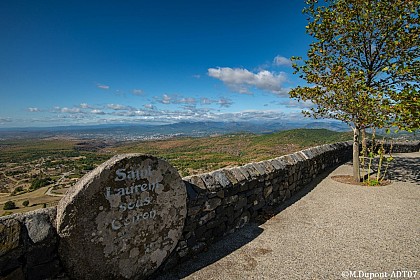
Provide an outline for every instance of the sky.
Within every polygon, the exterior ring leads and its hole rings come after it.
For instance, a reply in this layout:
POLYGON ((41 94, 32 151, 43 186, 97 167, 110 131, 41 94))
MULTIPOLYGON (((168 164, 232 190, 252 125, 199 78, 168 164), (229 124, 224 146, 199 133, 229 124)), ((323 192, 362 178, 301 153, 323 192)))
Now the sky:
POLYGON ((306 17, 301 13, 305 1, 267 0, 141 0, 109 1, 1 0, 0 8, 0 127, 32 127, 118 123, 162 124, 183 121, 270 121, 303 119, 301 109, 310 106, 290 99, 287 92, 292 88, 304 83, 293 74, 290 56, 305 56, 312 39, 305 33, 306 17))

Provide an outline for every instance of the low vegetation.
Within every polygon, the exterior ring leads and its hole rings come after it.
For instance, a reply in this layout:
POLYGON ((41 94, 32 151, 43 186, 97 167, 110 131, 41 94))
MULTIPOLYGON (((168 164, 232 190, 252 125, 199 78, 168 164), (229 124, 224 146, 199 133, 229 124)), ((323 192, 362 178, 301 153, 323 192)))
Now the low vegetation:
MULTIPOLYGON (((137 153, 150 154, 167 160, 176 167, 182 176, 186 176, 210 171, 225 167, 242 165, 251 162, 265 160, 294 152, 312 146, 323 144, 351 140, 351 132, 335 132, 323 129, 299 129, 269 134, 258 135, 248 133, 198 138, 176 138, 167 140, 149 141, 129 141, 97 146, 87 150, 80 149, 81 141, 76 139, 28 140, 0 141, 1 152, 0 159, 0 208, 9 200, 26 207, 5 210, 10 210, 14 213, 55 205, 60 198, 59 194, 63 194, 71 187, 85 174, 114 155, 124 153, 137 153)), ((0 211, 0 215, 11 212, 0 211)))
POLYGON ((283 131, 271 134, 262 135, 248 134, 238 134, 213 137, 199 138, 184 138, 168 140, 136 142, 126 143, 120 146, 106 149, 110 154, 129 153, 143 153, 155 155, 166 159, 178 169, 182 176, 205 172, 225 167, 245 164, 251 162, 264 160, 294 152, 307 147, 323 144, 351 140, 351 133, 335 132, 323 129, 312 130, 310 129, 297 129, 295 130, 283 131))

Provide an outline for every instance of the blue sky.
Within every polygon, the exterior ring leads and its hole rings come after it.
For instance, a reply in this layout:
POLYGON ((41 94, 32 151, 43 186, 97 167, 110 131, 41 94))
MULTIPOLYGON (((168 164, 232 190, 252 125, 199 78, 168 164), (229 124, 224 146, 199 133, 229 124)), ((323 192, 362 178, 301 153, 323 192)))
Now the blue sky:
POLYGON ((206 0, 66 1, 45 1, 2 0, 0 4, 0 127, 23 127, 117 123, 167 123, 181 121, 244 121, 302 119, 300 112, 304 105, 288 99, 288 90, 302 83, 293 73, 289 58, 293 56, 304 56, 312 39, 305 32, 306 18, 301 12, 305 1, 265 0, 222 0, 206 0))

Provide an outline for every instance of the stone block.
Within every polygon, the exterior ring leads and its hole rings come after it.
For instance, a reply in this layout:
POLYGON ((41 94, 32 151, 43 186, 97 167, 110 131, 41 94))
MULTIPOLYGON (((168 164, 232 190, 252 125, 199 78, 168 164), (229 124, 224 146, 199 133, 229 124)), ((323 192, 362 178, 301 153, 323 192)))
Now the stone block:
POLYGON ((237 185, 239 182, 239 181, 236 177, 236 176, 232 170, 233 169, 222 169, 221 172, 223 173, 233 186, 237 185))
POLYGON ((205 203, 203 211, 211 211, 215 209, 219 206, 221 205, 222 201, 219 197, 215 197, 210 199, 205 203))
POLYGON ((235 221, 235 228, 237 229, 241 228, 248 223, 249 223, 251 215, 248 211, 244 211, 240 217, 235 221))
POLYGON ((206 190, 206 187, 201 177, 202 176, 197 175, 193 175, 193 176, 184 177, 183 180, 188 182, 198 188, 204 190, 206 190))
POLYGON ((25 219, 24 224, 27 230, 28 235, 31 241, 35 244, 45 241, 53 237, 55 232, 49 219, 49 216, 47 215, 38 214, 38 215, 29 216, 29 217, 25 219))
POLYGON ((263 176, 267 174, 267 172, 265 166, 261 163, 252 163, 251 165, 253 166, 258 173, 259 176, 263 176))
POLYGON ((229 169, 230 173, 234 176, 238 183, 245 181, 248 178, 243 174, 245 173, 241 172, 241 168, 240 167, 237 167, 229 169))
POLYGON ((4 219, 0 219, 0 256, 2 256, 6 254, 20 245, 21 227, 20 223, 16 220, 12 218, 2 218, 4 219))
POLYGON ((237 202, 239 200, 239 196, 238 195, 235 195, 227 197, 223 200, 223 204, 226 205, 232 204, 237 202))
POLYGON ((217 184, 221 186, 223 188, 225 188, 229 186, 232 186, 232 184, 226 176, 224 172, 220 171, 215 171, 211 173, 211 174, 214 178, 217 184))
POLYGON ((207 190, 209 190, 213 191, 217 190, 219 186, 218 185, 216 182, 215 178, 210 173, 207 173, 199 175, 204 183, 207 190))
POLYGON ((221 190, 217 192, 216 195, 218 197, 222 199, 225 197, 225 191, 223 190, 221 190))
POLYGON ((245 197, 239 197, 238 201, 234 206, 234 210, 236 211, 243 208, 247 205, 247 198, 245 197))
POLYGON ((215 218, 216 214, 215 211, 212 211, 202 216, 199 221, 199 225, 202 225, 206 223, 212 219, 215 218))
POLYGON ((268 186, 264 188, 263 192, 264 198, 267 198, 273 191, 273 186, 268 186))
POLYGON ((276 170, 274 166, 272 165, 271 161, 267 160, 259 163, 263 165, 265 169, 265 173, 268 175, 272 174, 276 170))
POLYGON ((250 164, 248 164, 240 167, 240 171, 243 173, 246 178, 247 181, 249 181, 253 179, 255 179, 256 175, 256 171, 255 169, 250 167, 250 164))

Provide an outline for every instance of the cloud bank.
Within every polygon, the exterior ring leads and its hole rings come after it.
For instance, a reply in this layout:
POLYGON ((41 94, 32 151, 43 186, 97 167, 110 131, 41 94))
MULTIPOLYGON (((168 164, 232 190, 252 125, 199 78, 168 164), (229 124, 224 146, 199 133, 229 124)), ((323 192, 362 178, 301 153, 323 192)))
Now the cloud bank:
POLYGON ((288 92, 288 90, 282 86, 287 80, 286 74, 283 72, 277 73, 266 70, 262 70, 258 72, 254 73, 246 69, 242 68, 218 67, 220 68, 208 68, 208 76, 221 80, 225 84, 232 90, 239 93, 244 94, 252 94, 251 88, 256 88, 261 90, 266 91, 279 95, 286 95, 288 92))

